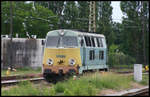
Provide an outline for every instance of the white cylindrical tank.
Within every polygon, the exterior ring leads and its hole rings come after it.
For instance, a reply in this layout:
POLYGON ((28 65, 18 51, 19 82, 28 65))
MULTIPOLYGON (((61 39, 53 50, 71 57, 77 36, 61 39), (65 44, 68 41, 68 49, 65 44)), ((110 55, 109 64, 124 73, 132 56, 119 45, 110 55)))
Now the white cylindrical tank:
POLYGON ((142 64, 134 64, 134 80, 138 82, 142 81, 142 64))

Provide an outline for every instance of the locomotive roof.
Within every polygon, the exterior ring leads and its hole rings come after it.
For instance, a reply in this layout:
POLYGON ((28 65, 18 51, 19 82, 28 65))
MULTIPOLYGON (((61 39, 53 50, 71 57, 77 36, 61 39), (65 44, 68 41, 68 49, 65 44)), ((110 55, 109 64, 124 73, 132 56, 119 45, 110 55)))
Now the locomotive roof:
POLYGON ((81 31, 76 30, 65 29, 61 29, 57 30, 49 31, 47 34, 49 37, 50 33, 56 32, 57 31, 58 32, 62 30, 69 32, 68 31, 78 34, 77 35, 90 36, 100 37, 104 37, 104 35, 102 34, 90 33, 91 32, 81 31))

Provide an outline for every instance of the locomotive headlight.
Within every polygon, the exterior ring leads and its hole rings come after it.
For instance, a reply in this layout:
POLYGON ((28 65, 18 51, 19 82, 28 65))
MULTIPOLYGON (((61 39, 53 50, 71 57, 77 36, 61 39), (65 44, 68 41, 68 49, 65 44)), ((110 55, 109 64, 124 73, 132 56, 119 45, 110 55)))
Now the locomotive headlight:
POLYGON ((53 60, 52 59, 48 59, 47 62, 48 65, 52 65, 53 64, 53 60))
POLYGON ((74 65, 75 64, 75 60, 73 59, 69 59, 69 63, 70 65, 74 65))

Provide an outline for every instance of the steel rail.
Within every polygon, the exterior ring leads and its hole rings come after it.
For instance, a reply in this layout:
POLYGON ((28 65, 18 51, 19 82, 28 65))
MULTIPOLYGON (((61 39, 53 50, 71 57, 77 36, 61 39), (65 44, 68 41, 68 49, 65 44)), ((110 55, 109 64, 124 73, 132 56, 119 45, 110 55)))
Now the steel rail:
POLYGON ((145 96, 149 95, 149 86, 144 87, 139 89, 132 89, 124 91, 117 93, 104 95, 107 96, 138 96, 147 95, 145 96))
POLYGON ((25 75, 17 75, 7 76, 3 76, 1 77, 1 81, 12 80, 22 79, 29 78, 42 77, 44 75, 40 74, 29 74, 25 75))
POLYGON ((34 78, 26 79, 12 80, 1 81, 1 85, 3 86, 7 86, 14 85, 20 82, 28 81, 32 82, 36 82, 44 80, 44 78, 42 77, 38 77, 40 78, 34 78))

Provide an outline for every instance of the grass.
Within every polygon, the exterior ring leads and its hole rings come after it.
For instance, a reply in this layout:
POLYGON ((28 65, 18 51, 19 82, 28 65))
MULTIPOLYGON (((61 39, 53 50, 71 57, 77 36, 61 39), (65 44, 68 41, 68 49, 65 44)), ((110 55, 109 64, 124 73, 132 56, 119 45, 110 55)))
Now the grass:
POLYGON ((54 84, 54 89, 56 92, 57 93, 62 93, 62 95, 77 95, 77 96, 81 95, 85 95, 89 96, 90 95, 94 95, 95 94, 95 90, 96 90, 95 86, 89 83, 88 84, 88 80, 86 80, 83 78, 82 78, 79 80, 73 80, 72 78, 70 79, 66 82, 60 82, 55 85, 54 84))
MULTIPOLYGON (((127 71, 132 72, 134 72, 134 64, 130 64, 132 65, 114 65, 113 67, 109 67, 110 71, 115 72, 113 71, 118 72, 127 72, 125 71, 129 72, 127 71)), ((143 73, 146 72, 146 71, 143 65, 142 68, 143 73)))
MULTIPOLYGON (((132 87, 131 83, 136 82, 133 80, 133 76, 127 76, 111 73, 106 73, 102 74, 97 72, 95 73, 91 73, 85 74, 76 80, 72 80, 74 79, 72 77, 66 81, 56 83, 51 86, 49 85, 36 87, 35 85, 29 82, 24 82, 19 84, 17 87, 9 89, 10 90, 4 90, 2 87, 2 95, 14 95, 21 96, 19 95, 28 96, 32 95, 39 96, 76 96, 96 96, 101 90, 106 89, 120 90, 124 89, 128 89, 132 87)), ((149 76, 147 75, 143 75, 143 80, 137 84, 148 85, 149 83, 149 76)))
POLYGON ((148 74, 146 75, 143 74, 142 77, 142 81, 140 82, 139 83, 143 85, 148 85, 149 83, 149 75, 148 74))
POLYGON ((119 65, 109 65, 110 68, 123 68, 132 69, 134 66, 134 64, 126 65, 121 65, 117 64, 119 65))
POLYGON ((115 72, 133 72, 135 70, 131 69, 124 68, 122 69, 110 69, 110 71, 115 72))
MULTIPOLYGON (((93 96, 100 92, 101 90, 106 89, 112 89, 117 90, 128 89, 132 87, 131 83, 136 81, 133 80, 133 76, 129 76, 119 75, 111 73, 102 74, 97 73, 93 74, 89 74, 85 75, 78 80, 74 80, 70 79, 68 81, 64 82, 60 82, 55 85, 53 86, 55 87, 53 87, 57 95, 57 93, 62 93, 62 95, 77 95, 75 96, 82 95, 80 96, 84 95, 88 96, 93 95, 93 96)), ((149 79, 147 75, 143 75, 143 80, 138 84, 148 85, 149 79)))
POLYGON ((1 94, 2 92, 2 96, 9 96, 7 95, 12 96, 42 96, 40 95, 47 96, 51 96, 51 92, 50 94, 51 89, 47 87, 45 89, 44 87, 40 88, 41 87, 38 88, 33 85, 35 84, 30 83, 32 82, 27 81, 19 83, 17 87, 12 88, 8 90, 2 90, 1 94))
MULTIPOLYGON (((15 69, 18 71, 12 71, 10 72, 10 76, 13 75, 18 75, 31 74, 35 74, 43 72, 41 70, 41 68, 34 69, 27 67, 23 68, 15 69)), ((6 74, 7 70, 1 70, 1 74, 2 76, 6 76, 6 74)))

